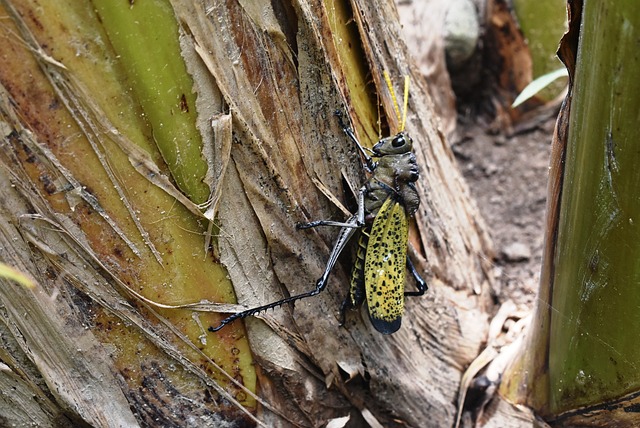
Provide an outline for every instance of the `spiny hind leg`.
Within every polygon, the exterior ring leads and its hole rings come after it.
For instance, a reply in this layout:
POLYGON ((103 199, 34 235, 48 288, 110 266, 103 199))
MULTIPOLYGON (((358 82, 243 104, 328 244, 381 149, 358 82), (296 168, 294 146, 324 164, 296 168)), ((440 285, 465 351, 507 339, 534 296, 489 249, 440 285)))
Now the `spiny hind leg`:
POLYGON ((209 327, 209 331, 215 332, 237 319, 255 315, 266 310, 273 309, 288 303, 317 295, 324 290, 328 282, 329 276, 340 255, 355 232, 357 227, 355 217, 351 217, 345 227, 341 228, 338 238, 331 252, 323 273, 322 277, 317 281, 314 289, 304 293, 293 296, 265 305, 246 310, 232 315, 226 318, 216 327, 209 327))
POLYGON ((216 332, 218 331, 228 324, 238 319, 245 318, 249 316, 253 316, 265 311, 279 307, 285 304, 294 302, 305 298, 312 297, 323 291, 326 286, 328 278, 328 273, 318 280, 314 289, 307 292, 296 295, 265 305, 249 309, 232 315, 222 320, 217 327, 210 326, 207 331, 216 332))

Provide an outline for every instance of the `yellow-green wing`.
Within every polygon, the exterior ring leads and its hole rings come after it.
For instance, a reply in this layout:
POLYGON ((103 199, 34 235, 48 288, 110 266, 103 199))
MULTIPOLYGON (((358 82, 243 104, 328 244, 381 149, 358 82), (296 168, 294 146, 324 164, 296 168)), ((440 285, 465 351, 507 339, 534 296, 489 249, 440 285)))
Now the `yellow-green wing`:
POLYGON ((385 334, 391 334, 400 328, 404 307, 404 289, 406 257, 408 233, 408 219, 403 205, 389 197, 383 204, 375 218, 371 231, 365 259, 365 281, 366 295, 371 322, 376 330, 385 334))

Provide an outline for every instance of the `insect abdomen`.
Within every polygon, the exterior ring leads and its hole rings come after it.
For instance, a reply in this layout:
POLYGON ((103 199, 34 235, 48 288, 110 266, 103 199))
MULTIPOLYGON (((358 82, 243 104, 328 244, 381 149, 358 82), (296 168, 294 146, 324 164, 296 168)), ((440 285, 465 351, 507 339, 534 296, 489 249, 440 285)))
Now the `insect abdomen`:
POLYGON ((365 298, 365 288, 364 267, 367 248, 369 240, 370 227, 364 227, 360 232, 357 246, 356 255, 353 266, 350 284, 350 290, 349 295, 350 303, 349 307, 356 307, 362 304, 365 298))

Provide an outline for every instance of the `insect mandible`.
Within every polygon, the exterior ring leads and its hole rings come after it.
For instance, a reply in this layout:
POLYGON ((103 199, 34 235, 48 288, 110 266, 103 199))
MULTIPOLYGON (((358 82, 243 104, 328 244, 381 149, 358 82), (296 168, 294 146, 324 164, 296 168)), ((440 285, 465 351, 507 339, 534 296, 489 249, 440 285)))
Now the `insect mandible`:
POLYGON ((336 115, 344 132, 357 146, 364 160, 364 168, 371 175, 358 192, 358 212, 344 222, 322 220, 297 225, 298 230, 322 226, 341 227, 340 232, 331 252, 323 274, 317 281, 314 289, 265 305, 246 310, 227 317, 216 327, 209 327, 209 331, 215 332, 236 319, 243 318, 318 294, 326 288, 329 276, 340 255, 355 233, 359 232, 358 244, 351 278, 349 295, 341 306, 341 324, 344 324, 346 310, 359 307, 366 299, 370 321, 375 329, 384 334, 394 333, 400 328, 404 307, 404 296, 422 296, 428 288, 407 256, 408 234, 408 220, 417 211, 420 201, 414 183, 419 179, 419 169, 412 149, 413 139, 404 131, 408 100, 409 78, 405 78, 403 111, 401 115, 389 76, 385 71, 384 76, 392 98, 401 128, 397 134, 379 140, 372 149, 366 149, 358 141, 353 131, 343 120, 341 113, 337 110, 336 115), (417 291, 405 292, 405 265, 416 281, 417 291))

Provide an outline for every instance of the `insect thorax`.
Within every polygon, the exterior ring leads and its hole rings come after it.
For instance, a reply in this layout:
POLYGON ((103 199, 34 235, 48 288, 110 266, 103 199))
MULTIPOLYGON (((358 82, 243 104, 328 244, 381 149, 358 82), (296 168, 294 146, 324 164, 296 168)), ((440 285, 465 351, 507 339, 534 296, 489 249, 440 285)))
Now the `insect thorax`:
POLYGON ((366 184, 365 201, 365 207, 366 217, 369 222, 376 216, 378 211, 384 202, 389 196, 397 199, 405 208, 407 216, 412 216, 417 210, 419 206, 419 196, 415 187, 414 182, 419 178, 419 170, 417 164, 415 155, 411 152, 401 154, 381 156, 378 160, 372 177, 370 177, 366 184))

